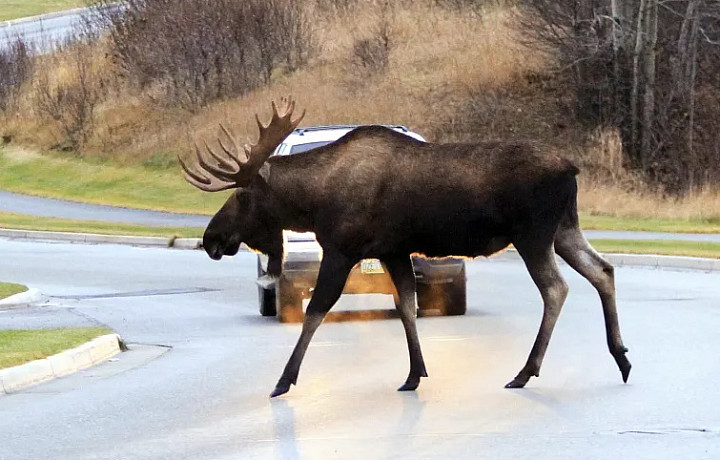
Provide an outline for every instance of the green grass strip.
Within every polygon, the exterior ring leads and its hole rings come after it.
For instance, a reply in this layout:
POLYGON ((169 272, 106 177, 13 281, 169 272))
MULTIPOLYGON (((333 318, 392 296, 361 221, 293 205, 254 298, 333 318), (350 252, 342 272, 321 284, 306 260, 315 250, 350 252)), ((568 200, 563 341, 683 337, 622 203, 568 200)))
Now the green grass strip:
POLYGON ((79 159, 59 158, 47 155, 12 153, 7 149, 0 148, 0 184, 4 190, 39 196, 70 200, 88 203, 149 210, 213 215, 224 202, 229 192, 221 193, 209 193, 198 190, 184 181, 180 168, 162 169, 137 166, 123 166, 100 163, 79 159))
POLYGON ((597 251, 607 253, 648 254, 710 258, 720 258, 720 243, 708 242, 700 242, 669 240, 627 240, 605 239, 593 239, 589 241, 597 251))
POLYGON ((155 236, 171 238, 176 237, 201 237, 205 228, 195 227, 151 226, 131 224, 106 222, 50 218, 29 216, 4 213, 0 213, 0 228, 27 230, 36 230, 81 233, 94 233, 110 235, 155 236))
POLYGON ((0 282, 0 300, 22 292, 27 291, 28 288, 24 285, 12 283, 0 282))
POLYGON ((12 330, 0 331, 0 368, 16 366, 33 360, 45 358, 62 351, 76 347, 99 336, 111 333, 109 328, 72 328, 37 330, 12 330))
POLYGON ((86 6, 87 2, 83 0, 3 0, 0 6, 0 21, 2 21, 64 10, 73 8, 86 6))
POLYGON ((580 212, 580 221, 582 229, 617 230, 642 231, 675 232, 698 233, 720 233, 720 222, 714 221, 693 221, 681 219, 669 219, 665 220, 661 219, 616 217, 608 216, 591 216, 580 212))

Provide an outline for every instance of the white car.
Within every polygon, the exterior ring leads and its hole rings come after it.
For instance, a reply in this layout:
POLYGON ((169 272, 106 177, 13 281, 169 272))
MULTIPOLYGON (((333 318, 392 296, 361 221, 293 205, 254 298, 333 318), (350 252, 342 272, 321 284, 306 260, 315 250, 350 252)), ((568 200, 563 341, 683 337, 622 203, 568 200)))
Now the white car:
MULTIPOLYGON (((285 255, 282 272, 277 280, 270 281, 266 274, 267 256, 258 255, 258 278, 260 313, 264 316, 278 316, 282 322, 303 320, 303 299, 309 299, 316 282, 322 255, 322 250, 313 233, 300 233, 284 231, 285 255)), ((451 315, 463 315, 466 311, 466 284, 465 265, 463 259, 451 258, 431 259, 413 256, 413 264, 416 277, 418 313, 422 314, 430 312, 451 315)), ((397 294, 389 275, 378 259, 366 259, 353 268, 348 278, 343 294, 392 294, 397 301, 397 294)), ((276 149, 274 155, 292 155, 325 145, 338 139, 358 126, 319 126, 295 129, 276 149)), ((394 130, 424 142, 424 137, 401 126, 387 126, 394 130)))

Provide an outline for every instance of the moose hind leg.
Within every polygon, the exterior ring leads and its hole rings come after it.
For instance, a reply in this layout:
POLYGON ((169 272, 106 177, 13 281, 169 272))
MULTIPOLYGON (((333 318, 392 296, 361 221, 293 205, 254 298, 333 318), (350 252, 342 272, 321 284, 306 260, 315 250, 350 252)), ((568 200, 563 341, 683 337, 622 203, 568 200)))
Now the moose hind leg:
POLYGON ((408 346, 410 363, 410 371, 405 383, 397 391, 413 391, 418 387, 421 377, 428 377, 421 350, 416 325, 415 296, 416 282, 411 260, 409 256, 405 255, 392 258, 384 258, 383 261, 389 272, 398 292, 399 301, 396 305, 405 331, 408 346))
POLYGON ((290 358, 284 369, 283 373, 271 395, 272 398, 281 395, 289 391, 290 386, 296 384, 301 364, 312 337, 328 312, 338 299, 342 293, 345 283, 354 263, 342 255, 332 252, 326 252, 321 263, 315 290, 307 308, 301 334, 290 358))
POLYGON ((631 369, 631 365, 625 354, 628 350, 623 344, 619 327, 614 280, 614 267, 601 257, 589 244, 577 225, 562 226, 558 231, 555 242, 555 252, 575 270, 588 280, 598 291, 601 301, 603 310, 608 348, 619 368, 624 382, 626 383, 631 369))
POLYGON ((532 376, 539 376, 540 368, 556 322, 568 292, 568 287, 557 267, 551 245, 541 248, 537 248, 537 243, 532 243, 525 245, 515 242, 516 247, 541 295, 544 306, 542 321, 532 349, 525 365, 513 380, 507 384, 505 388, 523 388, 532 376))

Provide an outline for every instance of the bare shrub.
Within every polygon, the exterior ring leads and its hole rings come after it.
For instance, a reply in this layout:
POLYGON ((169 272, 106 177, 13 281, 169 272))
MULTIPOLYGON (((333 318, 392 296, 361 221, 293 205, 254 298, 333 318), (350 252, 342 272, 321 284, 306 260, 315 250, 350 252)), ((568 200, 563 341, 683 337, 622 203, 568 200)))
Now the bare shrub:
POLYGON ((93 132, 95 121, 95 110, 101 98, 101 93, 98 79, 94 72, 92 58, 92 49, 87 45, 79 43, 69 47, 62 55, 47 58, 54 63, 53 67, 58 64, 67 66, 65 74, 61 76, 51 74, 49 67, 38 73, 35 84, 35 107, 39 118, 50 121, 54 125, 59 141, 55 148, 68 151, 72 151, 79 154, 83 146, 93 132), (62 58, 69 59, 66 63, 59 62, 62 58))
POLYGON ((619 131, 615 128, 601 128, 596 129, 589 137, 587 147, 580 156, 581 162, 584 170, 602 182, 618 184, 628 177, 628 171, 624 166, 624 160, 622 140, 619 131))
POLYGON ((262 72, 263 83, 270 83, 273 71, 280 66, 284 66, 287 70, 294 71, 309 59, 311 51, 311 45, 310 28, 301 3, 289 0, 246 1, 244 15, 237 19, 245 25, 246 40, 257 47, 259 62, 262 72))
POLYGON ((389 36, 385 33, 371 38, 357 39, 353 46, 353 54, 355 61, 359 66, 372 73, 383 72, 387 67, 389 62, 390 46, 389 36))
POLYGON ((7 47, 0 47, 0 111, 7 112, 11 110, 15 107, 22 88, 32 77, 34 69, 34 64, 28 44, 20 38, 16 38, 7 47))
POLYGON ((313 48, 307 16, 302 3, 289 0, 127 0, 123 9, 100 9, 99 22, 109 26, 112 57, 124 77, 140 90, 161 94, 156 100, 165 105, 196 109, 216 100, 244 94, 269 82, 277 68, 292 71, 307 62, 313 48))
POLYGON ((465 97, 449 104, 445 123, 436 127, 436 138, 449 142, 467 142, 475 140, 520 139, 541 143, 551 149, 562 150, 564 156, 573 156, 574 152, 567 147, 584 141, 583 131, 573 128, 573 112, 568 106, 570 102, 564 81, 526 67, 524 73, 504 80, 467 89, 465 97))
POLYGON ((375 8, 374 15, 374 23, 362 37, 356 38, 353 44, 352 53, 353 63, 366 75, 370 75, 383 72, 388 68, 392 44, 391 36, 392 30, 393 10, 388 2, 385 2, 375 8))
POLYGON ((507 130, 511 128, 507 122, 515 117, 515 102, 507 89, 501 88, 492 90, 472 91, 465 100, 461 102, 455 112, 447 119, 446 123, 439 127, 435 137, 449 142, 465 142, 482 139, 495 139, 505 136, 507 130))

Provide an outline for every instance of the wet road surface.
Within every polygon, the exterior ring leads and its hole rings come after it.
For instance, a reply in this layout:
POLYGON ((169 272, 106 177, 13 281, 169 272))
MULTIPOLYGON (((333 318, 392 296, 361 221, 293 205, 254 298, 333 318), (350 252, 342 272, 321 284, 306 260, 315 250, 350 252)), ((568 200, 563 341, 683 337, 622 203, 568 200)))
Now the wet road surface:
POLYGON ((512 254, 468 264, 468 315, 419 319, 419 331, 429 374, 415 393, 396 393, 408 370, 406 343, 398 318, 343 322, 327 322, 320 327, 308 352, 296 387, 281 399, 268 399, 297 338, 301 327, 258 316, 254 255, 246 253, 214 263, 199 251, 0 240, 0 280, 26 283, 54 297, 43 307, 111 326, 130 343, 131 351, 97 368, 0 398, 0 458, 111 459, 245 459, 386 458, 390 459, 505 458, 718 458, 720 454, 720 393, 715 390, 720 361, 720 273, 620 267, 616 271, 621 327, 634 369, 625 385, 606 348, 599 298, 587 282, 563 266, 571 291, 557 325, 540 375, 521 391, 502 388, 524 364, 542 316, 539 295, 520 261, 512 254))

